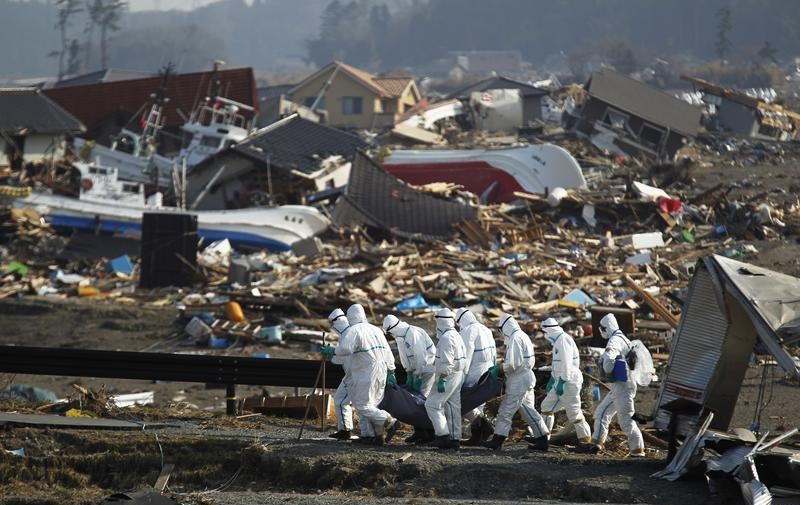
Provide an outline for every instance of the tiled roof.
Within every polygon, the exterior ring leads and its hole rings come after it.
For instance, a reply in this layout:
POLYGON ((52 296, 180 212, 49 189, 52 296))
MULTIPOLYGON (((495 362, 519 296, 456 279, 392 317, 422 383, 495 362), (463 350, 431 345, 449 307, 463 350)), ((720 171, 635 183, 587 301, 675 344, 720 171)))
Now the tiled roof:
POLYGON ((78 119, 60 107, 46 96, 40 90, 33 88, 0 88, 0 131, 11 134, 19 134, 25 131, 29 133, 78 133, 85 129, 78 119))
MULTIPOLYGON (((62 107, 77 117, 91 130, 113 115, 121 115, 132 118, 150 99, 151 94, 160 89, 161 77, 146 78, 48 89, 43 92, 62 107)), ((165 127, 177 127, 185 123, 178 110, 187 118, 197 103, 212 91, 212 81, 219 80, 225 97, 258 109, 255 81, 252 68, 244 68, 181 74, 174 75, 168 81, 166 93, 169 100, 164 109, 165 127)))
POLYGON ((609 70, 604 70, 593 73, 585 87, 589 95, 594 98, 607 103, 621 110, 642 118, 659 126, 666 127, 685 135, 695 136, 700 125, 701 109, 676 98, 653 87, 622 74, 609 70))
POLYGON ((408 86, 414 79, 410 77, 375 77, 374 80, 377 85, 384 89, 387 96, 394 98, 399 98, 408 86))
POLYGON ((370 73, 339 61, 334 61, 324 67, 302 81, 295 88, 299 87, 321 74, 327 73, 328 71, 337 67, 361 84, 377 94, 382 94, 392 98, 398 98, 413 79, 412 77, 394 76, 376 76, 370 73))
POLYGON ((344 131, 301 118, 293 115, 263 129, 232 148, 236 152, 261 162, 266 162, 267 157, 273 167, 298 171, 309 174, 319 170, 321 160, 332 155, 340 155, 351 160, 358 149, 366 148, 366 144, 360 137, 344 131))
POLYGON ((360 150, 353 161, 348 183, 345 193, 338 201, 332 217, 337 224, 341 226, 358 223, 388 231, 399 236, 424 240, 435 240, 449 237, 454 233, 453 226, 461 221, 475 219, 477 215, 477 208, 464 204, 441 199, 421 192, 412 188, 387 172, 360 150))

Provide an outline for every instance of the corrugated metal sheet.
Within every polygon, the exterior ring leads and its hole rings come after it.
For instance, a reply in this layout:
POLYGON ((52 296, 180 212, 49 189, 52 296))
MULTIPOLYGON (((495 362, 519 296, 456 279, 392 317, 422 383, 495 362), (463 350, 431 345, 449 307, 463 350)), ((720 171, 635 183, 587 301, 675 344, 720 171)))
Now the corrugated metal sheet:
MULTIPOLYGON (((718 299, 710 272, 704 268, 698 268, 692 280, 687 299, 692 301, 684 306, 684 312, 679 329, 673 338, 667 376, 663 385, 658 403, 659 407, 679 398, 702 404, 705 399, 707 387, 719 360, 728 325, 725 308, 719 306, 718 299)), ((670 417, 669 413, 659 409, 656 416, 656 427, 666 430, 670 417)))

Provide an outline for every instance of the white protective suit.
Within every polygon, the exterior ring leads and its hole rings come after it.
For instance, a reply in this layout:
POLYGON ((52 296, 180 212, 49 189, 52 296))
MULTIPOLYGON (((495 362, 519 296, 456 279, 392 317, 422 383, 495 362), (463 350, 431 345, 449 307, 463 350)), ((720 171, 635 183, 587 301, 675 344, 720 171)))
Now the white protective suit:
POLYGON ((384 318, 383 324, 384 330, 396 339, 400 361, 406 372, 421 379, 420 393, 424 396, 428 396, 434 384, 434 362, 436 354, 436 348, 432 340, 426 331, 419 327, 410 325, 393 315, 389 315, 384 318))
POLYGON ((355 303, 347 310, 347 318, 350 326, 345 332, 335 350, 335 355, 340 359, 349 359, 352 380, 348 392, 359 415, 361 436, 374 436, 382 434, 385 427, 395 421, 388 412, 376 408, 383 397, 388 371, 394 369, 394 358, 383 333, 380 329, 368 323, 363 307, 355 303))
POLYGON ((591 430, 583 415, 580 395, 583 382, 583 376, 580 369, 580 356, 579 351, 572 337, 562 329, 555 319, 549 317, 540 325, 547 341, 552 345, 552 376, 555 382, 540 405, 542 415, 549 431, 553 429, 554 413, 565 409, 569 421, 574 424, 578 440, 584 444, 590 441, 591 430), (557 387, 559 381, 563 381, 563 393, 559 397, 557 387))
MULTIPOLYGON (((456 311, 456 322, 458 326, 464 343, 467 360, 467 371, 464 381, 464 386, 470 386, 476 383, 484 373, 496 364, 496 348, 494 338, 490 329, 478 322, 474 314, 469 309, 461 308, 456 311)), ((464 415, 462 429, 466 436, 469 436, 470 424, 479 417, 483 415, 485 405, 481 405, 464 415)))
POLYGON ((460 335, 455 329, 455 315, 448 309, 442 309, 436 313, 436 331, 438 338, 437 351, 434 363, 437 384, 441 376, 446 379, 445 392, 439 392, 435 386, 425 403, 425 407, 437 437, 448 436, 453 440, 459 441, 461 437, 461 387, 463 383, 466 366, 466 359, 464 345, 460 335))
POLYGON ((513 416, 518 411, 531 429, 535 438, 547 436, 549 432, 542 417, 536 409, 534 402, 534 388, 536 380, 532 369, 534 365, 534 348, 530 338, 520 327, 511 315, 504 315, 499 328, 503 334, 506 350, 503 366, 503 371, 506 377, 505 382, 505 394, 502 399, 495 422, 495 434, 506 438, 511 430, 513 416))
MULTIPOLYGON (((334 355, 331 360, 334 364, 341 365, 344 370, 344 376, 334 395, 334 403, 336 412, 338 429, 341 430, 353 431, 353 419, 352 396, 348 393, 348 389, 352 389, 352 375, 350 371, 350 356, 340 356, 334 355)), ((344 312, 340 308, 336 308, 328 317, 330 323, 333 330, 337 333, 340 343, 343 338, 344 333, 349 327, 349 323, 344 312)))
MULTIPOLYGON (((635 412, 634 407, 634 400, 638 386, 634 380, 629 379, 625 382, 613 382, 609 383, 611 391, 603 399, 597 407, 594 414, 594 429, 592 437, 594 443, 602 446, 605 442, 612 418, 616 414, 619 425, 628 438, 629 449, 632 454, 640 454, 644 452, 643 438, 638 426, 632 418, 635 412)), ((631 349, 631 342, 619 328, 618 322, 613 314, 608 314, 600 320, 600 333, 605 338, 609 339, 605 350, 601 357, 601 365, 606 375, 611 375, 616 358, 621 355, 625 358, 631 349)))

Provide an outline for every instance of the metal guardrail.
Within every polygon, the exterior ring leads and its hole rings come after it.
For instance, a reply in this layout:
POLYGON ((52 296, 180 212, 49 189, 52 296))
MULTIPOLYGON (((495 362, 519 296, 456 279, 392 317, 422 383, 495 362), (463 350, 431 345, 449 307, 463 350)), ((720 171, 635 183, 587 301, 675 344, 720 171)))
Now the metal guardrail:
MULTIPOLYGON (((41 375, 50 375, 210 383, 227 384, 228 413, 235 411, 235 384, 314 388, 321 361, 314 360, 270 359, 229 356, 197 355, 115 351, 12 346, 0 346, 0 372, 41 375)), ((326 387, 336 388, 344 375, 343 368, 327 362, 325 367, 326 387)))

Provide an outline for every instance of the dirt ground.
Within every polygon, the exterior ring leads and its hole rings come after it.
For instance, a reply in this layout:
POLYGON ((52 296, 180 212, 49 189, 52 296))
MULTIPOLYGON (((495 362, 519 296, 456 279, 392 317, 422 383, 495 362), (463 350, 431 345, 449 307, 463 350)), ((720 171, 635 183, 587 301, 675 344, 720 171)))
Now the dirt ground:
MULTIPOLYGON (((168 420, 170 428, 135 433, 0 427, 2 449, 26 449, 26 460, 0 454, 0 494, 7 497, 2 503, 60 503, 68 495, 71 502, 94 503, 104 494, 153 484, 159 472, 162 452, 165 461, 177 464, 170 487, 181 503, 218 504, 270 503, 264 498, 278 492, 294 503, 333 503, 339 500, 372 502, 373 498, 402 498, 405 503, 420 503, 414 500, 472 500, 476 502, 556 500, 579 503, 650 503, 663 505, 693 503, 700 497, 710 500, 705 482, 699 479, 670 483, 648 477, 663 466, 664 451, 651 444, 648 460, 625 460, 625 447, 619 432, 614 437, 619 449, 604 457, 577 455, 567 447, 558 447, 548 454, 531 453, 523 443, 514 443, 498 454, 477 447, 450 454, 402 444, 403 433, 390 447, 370 448, 327 440, 316 425, 307 429, 303 441, 297 443, 298 420, 260 417, 237 420, 224 417, 224 391, 199 384, 16 375, 3 380, 49 388, 60 396, 74 395, 73 381, 96 389, 104 385, 111 394, 155 390, 156 405, 125 412, 123 420, 168 420), (223 492, 203 493, 224 484, 234 473, 238 477, 223 492), (48 482, 40 492, 30 494, 31 482, 48 482), (395 461, 404 452, 414 453, 405 463, 395 461)), ((25 298, 0 300, 0 343, 7 344, 130 350, 200 351, 171 335, 178 326, 175 309, 79 300, 50 300, 25 298)), ((776 379, 773 388, 773 399, 762 419, 762 428, 771 429, 793 425, 800 392, 795 385, 776 379)), ((752 421, 761 369, 754 366, 748 371, 733 426, 749 427, 752 421)), ((313 357, 306 343, 281 346, 255 346, 228 351, 244 355, 265 352, 277 357, 313 357)), ((642 389, 637 397, 637 412, 650 413, 658 391, 655 386, 642 389)), ((240 386, 238 396, 259 393, 261 388, 240 386)), ((6 411, 25 406, 4 405, 6 411)))

